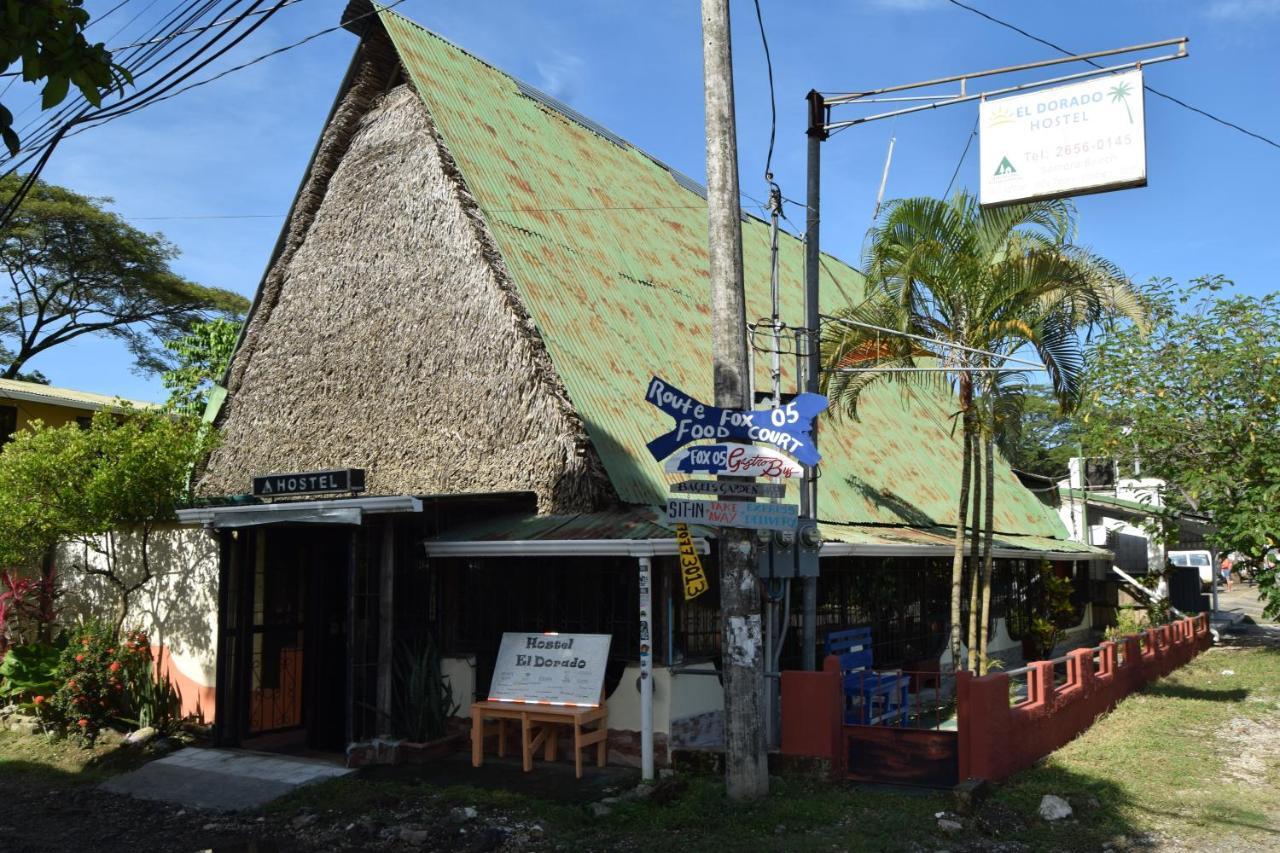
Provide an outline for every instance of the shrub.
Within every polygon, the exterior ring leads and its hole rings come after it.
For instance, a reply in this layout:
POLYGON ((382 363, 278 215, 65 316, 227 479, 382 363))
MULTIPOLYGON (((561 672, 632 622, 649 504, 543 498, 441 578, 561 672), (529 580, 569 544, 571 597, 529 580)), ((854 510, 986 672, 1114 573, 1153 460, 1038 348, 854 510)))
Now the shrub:
POLYGON ((52 699, 52 712, 72 737, 84 745, 91 745, 111 719, 128 713, 129 707, 126 685, 136 682, 144 674, 150 678, 151 662, 149 640, 146 634, 138 631, 124 632, 117 638, 112 629, 97 622, 90 622, 71 634, 71 638, 61 655, 56 674, 57 689, 52 699))
POLYGON ((448 677, 442 674, 439 650, 428 633, 418 644, 404 643, 396 660, 396 691, 392 722, 396 733, 412 741, 425 742, 443 737, 447 732, 447 720, 460 706, 454 701, 452 687, 448 677))
POLYGON ((0 663, 0 698, 20 703, 34 700, 39 696, 41 704, 56 691, 58 683, 56 673, 60 658, 60 649, 52 644, 28 643, 9 648, 0 663))

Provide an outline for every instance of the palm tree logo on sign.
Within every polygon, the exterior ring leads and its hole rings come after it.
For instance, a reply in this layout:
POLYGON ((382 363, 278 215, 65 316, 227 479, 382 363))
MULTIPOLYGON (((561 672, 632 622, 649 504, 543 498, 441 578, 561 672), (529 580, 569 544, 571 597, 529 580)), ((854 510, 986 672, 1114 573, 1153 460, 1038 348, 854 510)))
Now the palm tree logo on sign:
POLYGON ((1133 124, 1133 116, 1128 101, 1128 97, 1133 92, 1128 82, 1121 82, 1109 90, 1112 102, 1123 104, 1129 119, 1129 123, 1133 124))

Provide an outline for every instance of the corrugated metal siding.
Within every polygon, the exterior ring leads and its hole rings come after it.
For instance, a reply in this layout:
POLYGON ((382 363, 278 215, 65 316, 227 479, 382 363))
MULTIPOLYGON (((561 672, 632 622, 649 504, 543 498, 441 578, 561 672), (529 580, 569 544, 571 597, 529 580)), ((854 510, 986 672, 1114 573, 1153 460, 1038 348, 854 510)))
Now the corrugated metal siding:
MULTIPOLYGON (((642 400, 650 376, 658 375, 706 401, 712 400, 705 200, 680 184, 663 165, 631 146, 621 147, 522 93, 516 81, 393 12, 381 15, 409 74, 485 216, 515 282, 622 501, 651 506, 665 501, 670 479, 644 449, 646 441, 670 428, 670 420, 642 400)), ((916 390, 909 401, 897 387, 880 387, 863 397, 860 422, 832 420, 824 424, 819 506, 822 518, 840 522, 929 526, 952 523, 961 454, 950 416, 956 405, 945 391, 916 390)), ((997 529, 1056 536, 1066 535, 1056 514, 1035 500, 1002 463, 997 478, 997 529)), ((768 314, 768 225, 752 218, 743 230, 749 321, 768 314)), ((785 235, 780 255, 784 321, 802 323, 802 244, 785 235)), ((857 272, 828 257, 824 301, 830 308, 862 292, 857 272)), ((760 355, 756 371, 758 387, 765 387, 768 356, 760 355)), ((792 383, 793 358, 786 357, 786 383, 792 383)))

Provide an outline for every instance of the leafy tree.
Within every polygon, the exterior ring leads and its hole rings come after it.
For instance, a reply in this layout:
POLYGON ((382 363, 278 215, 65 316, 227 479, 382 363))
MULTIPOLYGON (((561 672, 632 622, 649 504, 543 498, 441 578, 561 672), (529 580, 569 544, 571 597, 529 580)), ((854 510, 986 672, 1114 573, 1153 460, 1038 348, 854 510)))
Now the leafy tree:
MULTIPOLYGON (((1144 474, 1167 480, 1166 499, 1170 506, 1212 516, 1219 547, 1244 553, 1261 567, 1267 550, 1280 540, 1280 293, 1257 297, 1231 292, 1231 281, 1210 275, 1180 286, 1167 279, 1154 281, 1143 290, 1155 320, 1151 332, 1145 336, 1133 328, 1117 328, 1096 341, 1091 362, 1089 392, 1081 412, 1088 448, 1123 462, 1140 461, 1144 474)), ((1259 585, 1269 617, 1280 616, 1280 593, 1275 568, 1261 568, 1259 585)))
MULTIPOLYGON (((91 17, 83 7, 83 0, 9 0, 0 13, 0 72, 7 71, 15 62, 22 61, 21 78, 27 82, 46 81, 42 92, 41 109, 49 109, 62 102, 73 83, 93 106, 99 106, 103 94, 133 81, 129 70, 112 61, 112 56, 103 43, 89 43, 83 33, 91 17)), ((17 155, 21 140, 12 127, 13 115, 4 105, 0 103, 0 136, 11 155, 17 155)))
POLYGON ((162 410, 126 410, 124 414, 97 412, 86 430, 73 423, 55 428, 37 424, 16 434, 0 455, 0 564, 13 565, 33 562, 50 548, 70 542, 79 547, 68 568, 88 576, 102 578, 116 597, 115 627, 117 631, 128 614, 131 596, 146 585, 156 573, 151 558, 152 538, 158 526, 173 519, 176 508, 190 501, 190 473, 215 445, 215 432, 197 419, 162 410))
POLYGON ((1066 476, 1070 458, 1077 456, 1081 436, 1074 417, 1063 412, 1051 389, 1037 385, 1023 387, 1018 399, 1009 401, 1013 406, 1007 418, 1000 419, 996 425, 996 442, 1011 466, 1018 470, 1058 480, 1066 476))
MULTIPOLYGON (((971 536, 979 536, 977 512, 969 513, 971 469, 983 441, 976 399, 988 381, 976 369, 999 367, 1003 359, 974 353, 974 348, 1007 355, 1024 348, 1034 351, 1046 366, 1055 397, 1067 409, 1079 398, 1083 373, 1083 345, 1077 331, 1099 325, 1115 312, 1137 317, 1141 310, 1126 277, 1110 262, 1071 242, 1075 229, 1075 209, 1066 201, 1044 201, 983 210, 971 195, 961 192, 948 201, 914 197, 889 203, 868 236, 865 264, 868 294, 863 303, 840 310, 837 318, 867 323, 923 337, 924 342, 841 324, 824 341, 827 393, 849 414, 856 416, 858 394, 871 383, 915 377, 919 374, 886 372, 883 368, 916 367, 922 359, 942 369, 957 391, 964 452, 955 529, 951 593, 951 648, 954 667, 960 667, 962 588, 965 528, 972 523, 971 536)), ((986 465, 989 491, 993 486, 993 464, 986 465)))
POLYGON ((223 377, 233 355, 241 324, 221 318, 193 325, 190 334, 163 344, 173 354, 174 365, 161 376, 163 385, 170 393, 168 404, 186 415, 202 416, 211 387, 223 377))
MULTIPOLYGON (((10 294, 0 305, 0 356, 8 362, 2 377, 17 378, 29 360, 52 348, 85 335, 109 335, 127 344, 140 370, 158 370, 164 366, 157 339, 169 339, 188 334, 195 324, 214 316, 238 316, 248 309, 248 301, 237 293, 190 282, 175 274, 168 265, 179 253, 162 235, 142 232, 101 206, 110 199, 88 197, 38 181, 9 224, 0 231, 0 273, 8 275, 10 294)), ((15 174, 0 178, 0 198, 15 191, 22 179, 15 174)))

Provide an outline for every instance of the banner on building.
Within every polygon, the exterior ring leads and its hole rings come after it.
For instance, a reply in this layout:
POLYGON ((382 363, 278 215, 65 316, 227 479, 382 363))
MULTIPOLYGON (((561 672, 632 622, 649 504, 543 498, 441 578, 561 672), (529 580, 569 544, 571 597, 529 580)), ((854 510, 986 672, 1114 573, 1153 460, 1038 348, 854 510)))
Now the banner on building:
POLYGON ((1147 184, 1143 74, 1139 69, 1005 98, 983 100, 980 104, 980 194, 983 207, 1143 186, 1147 184))
POLYGON ((675 527, 684 592, 684 600, 689 601, 706 592, 709 586, 696 546, 687 524, 679 523, 675 527))

